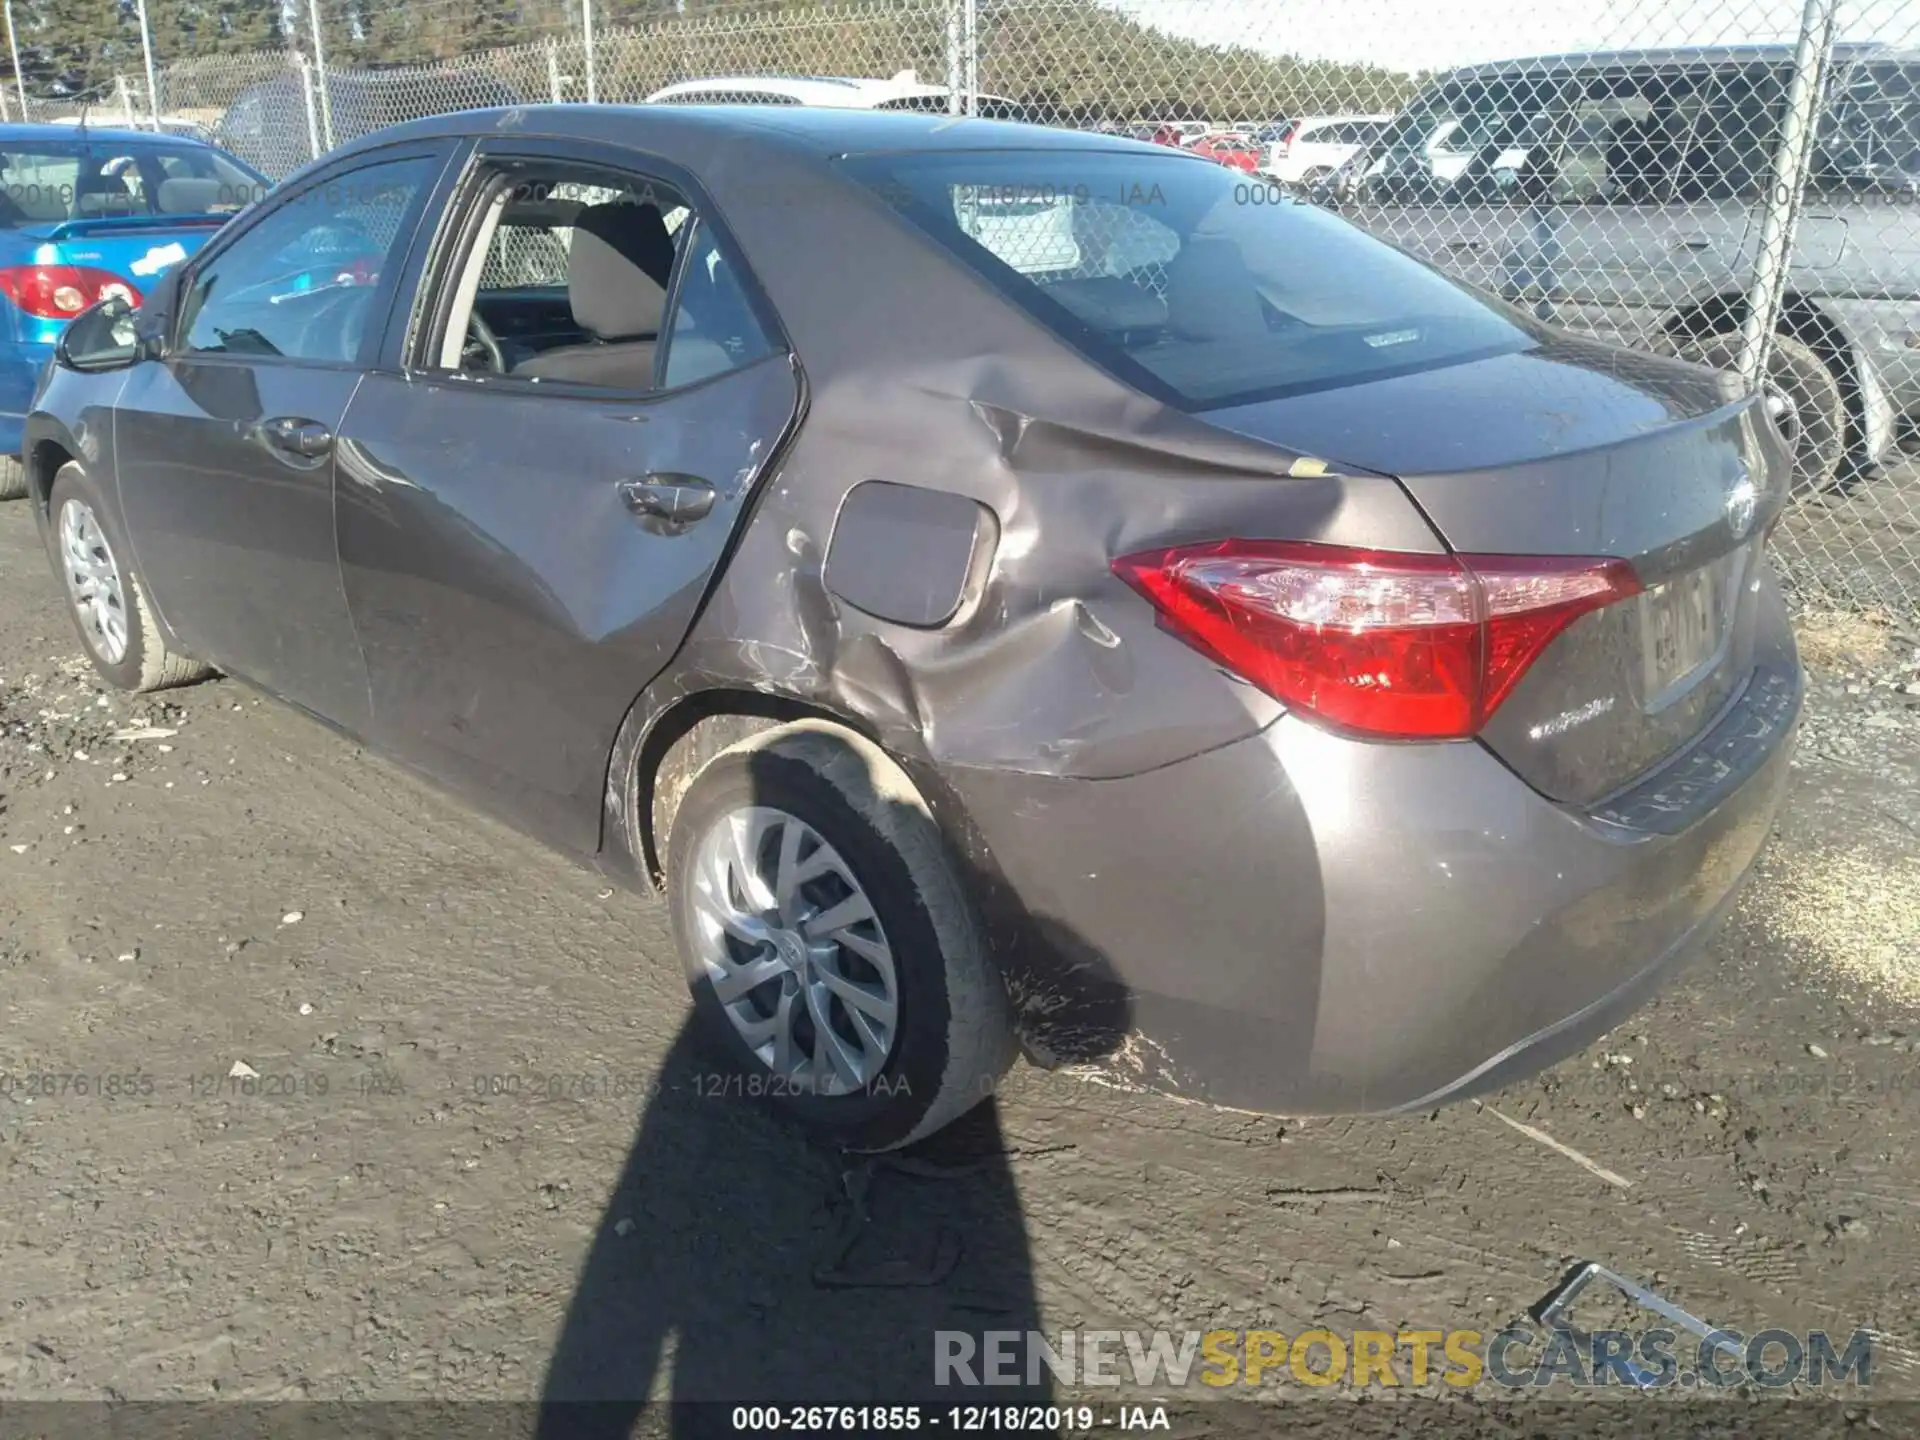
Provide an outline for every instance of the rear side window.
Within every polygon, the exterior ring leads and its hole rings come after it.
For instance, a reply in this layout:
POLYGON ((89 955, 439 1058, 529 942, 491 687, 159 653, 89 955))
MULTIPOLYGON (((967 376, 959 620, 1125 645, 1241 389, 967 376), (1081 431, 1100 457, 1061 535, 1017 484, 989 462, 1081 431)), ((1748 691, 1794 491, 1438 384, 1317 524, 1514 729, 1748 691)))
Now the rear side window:
POLYGON ((664 360, 662 388, 670 389, 744 366, 773 353, 774 348, 759 325, 737 275, 708 230, 697 229, 686 252, 664 360))
POLYGON ((264 193, 267 183, 214 150, 188 144, 140 143, 127 144, 38 142, 26 147, 0 146, 0 228, 63 223, 67 221, 153 215, 214 215, 235 213, 264 193))
POLYGON ((968 154, 872 157, 846 162, 900 211, 1096 362, 1132 384, 1194 409, 1353 383, 1525 348, 1534 342, 1505 315, 1426 267, 1318 208, 1289 200, 1278 190, 1214 164, 1181 156, 1102 152, 977 152, 968 154))
POLYGON ((1920 179, 1920 61, 1864 63, 1853 68, 1839 86, 1822 135, 1819 179, 1824 185, 1892 183, 1904 187, 1920 179))

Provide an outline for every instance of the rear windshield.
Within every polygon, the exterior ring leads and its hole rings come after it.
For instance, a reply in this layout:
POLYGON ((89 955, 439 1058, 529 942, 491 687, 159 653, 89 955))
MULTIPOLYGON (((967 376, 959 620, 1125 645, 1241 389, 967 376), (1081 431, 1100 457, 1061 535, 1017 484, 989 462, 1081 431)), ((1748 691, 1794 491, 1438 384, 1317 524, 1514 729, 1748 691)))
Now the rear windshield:
POLYGON ((30 145, 0 145, 0 228, 62 223, 70 220, 153 215, 216 215, 236 213, 264 193, 268 182, 217 151, 198 146, 160 143, 51 142, 36 140, 30 145))
POLYGON ((1442 276, 1324 211, 1289 199, 1277 186, 1209 161, 1168 153, 1030 151, 867 156, 846 163, 862 181, 1086 355, 1130 383, 1186 408, 1218 406, 1366 381, 1527 348, 1533 339, 1500 311, 1442 276))

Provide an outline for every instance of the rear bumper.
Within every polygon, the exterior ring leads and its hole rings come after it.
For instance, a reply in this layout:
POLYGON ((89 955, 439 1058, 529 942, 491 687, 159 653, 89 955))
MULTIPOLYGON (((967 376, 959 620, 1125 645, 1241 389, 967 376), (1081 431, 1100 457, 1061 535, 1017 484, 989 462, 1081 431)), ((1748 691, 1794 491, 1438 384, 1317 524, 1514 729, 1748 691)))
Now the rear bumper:
MULTIPOLYGON (((1099 1064, 1108 1079, 1238 1107, 1294 1113, 1374 1112, 1423 1107, 1500 1085, 1572 1053, 1628 1013, 1671 969, 1708 941, 1767 837, 1785 788, 1802 684, 1783 607, 1769 592, 1755 678, 1704 737, 1633 790, 1591 813, 1545 800, 1479 745, 1358 744, 1287 717, 1257 736, 1155 772, 1116 781, 1077 781, 977 772, 947 776, 1030 920, 1082 969, 1099 970, 1127 1008, 1126 1033, 1099 1064)), ((1075 986, 1025 972, 1012 985, 1029 1024, 1050 1024, 1075 986)))

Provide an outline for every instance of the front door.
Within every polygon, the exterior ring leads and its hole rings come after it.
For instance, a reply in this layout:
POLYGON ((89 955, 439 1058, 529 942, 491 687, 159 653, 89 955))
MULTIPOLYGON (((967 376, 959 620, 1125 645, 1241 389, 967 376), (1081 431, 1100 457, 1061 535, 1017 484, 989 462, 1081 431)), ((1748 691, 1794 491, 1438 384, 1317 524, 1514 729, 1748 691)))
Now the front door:
POLYGON ((154 602, 189 654, 254 681, 282 697, 358 732, 370 719, 364 671, 340 582, 333 524, 334 440, 390 306, 392 262, 403 255, 445 158, 439 149, 415 147, 333 173, 279 202, 243 230, 210 248, 185 279, 171 343, 164 359, 135 367, 115 409, 115 449, 121 501, 154 602))

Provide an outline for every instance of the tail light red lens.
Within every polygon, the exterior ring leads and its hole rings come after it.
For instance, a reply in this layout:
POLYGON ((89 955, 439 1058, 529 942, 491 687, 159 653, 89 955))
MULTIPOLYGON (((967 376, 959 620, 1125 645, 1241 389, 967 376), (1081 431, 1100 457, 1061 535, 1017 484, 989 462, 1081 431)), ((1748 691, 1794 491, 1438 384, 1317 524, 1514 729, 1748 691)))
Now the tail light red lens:
POLYGON ((1410 554, 1291 542, 1231 540, 1137 553, 1112 562, 1114 571, 1148 599, 1171 632, 1291 707, 1342 731, 1373 738, 1452 740, 1476 735, 1550 642, 1582 615, 1639 592, 1641 586, 1629 563, 1616 559, 1410 554))
POLYGON ((26 265, 0 268, 0 291, 16 306, 34 316, 47 319, 69 319, 103 299, 122 294, 137 308, 142 298, 138 290, 117 274, 93 267, 62 265, 26 265))

